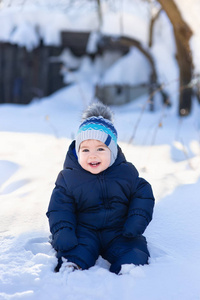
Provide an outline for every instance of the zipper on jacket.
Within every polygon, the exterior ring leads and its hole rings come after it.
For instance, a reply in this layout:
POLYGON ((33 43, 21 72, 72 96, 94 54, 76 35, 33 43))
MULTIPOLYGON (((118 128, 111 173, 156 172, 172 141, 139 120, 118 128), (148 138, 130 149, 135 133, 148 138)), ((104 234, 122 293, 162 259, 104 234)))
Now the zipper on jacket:
POLYGON ((102 191, 103 205, 104 203, 105 208, 109 208, 109 204, 107 200, 109 200, 106 198, 108 198, 106 185, 104 175, 103 173, 98 176, 102 191))

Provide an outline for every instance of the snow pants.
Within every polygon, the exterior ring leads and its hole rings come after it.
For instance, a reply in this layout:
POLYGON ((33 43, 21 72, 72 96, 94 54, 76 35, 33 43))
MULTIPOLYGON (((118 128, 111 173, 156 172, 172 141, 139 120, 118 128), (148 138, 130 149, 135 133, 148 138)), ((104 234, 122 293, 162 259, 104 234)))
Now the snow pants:
POLYGON ((144 236, 139 236, 135 238, 127 238, 122 235, 121 230, 116 229, 93 230, 83 227, 79 226, 77 229, 77 235, 79 244, 74 248, 68 251, 64 252, 58 251, 57 256, 58 260, 62 257, 66 258, 68 261, 76 263, 79 266, 84 270, 94 266, 96 261, 100 255, 111 264, 110 271, 117 274, 119 273, 123 264, 128 264, 143 265, 148 263, 149 253, 146 240, 144 236))

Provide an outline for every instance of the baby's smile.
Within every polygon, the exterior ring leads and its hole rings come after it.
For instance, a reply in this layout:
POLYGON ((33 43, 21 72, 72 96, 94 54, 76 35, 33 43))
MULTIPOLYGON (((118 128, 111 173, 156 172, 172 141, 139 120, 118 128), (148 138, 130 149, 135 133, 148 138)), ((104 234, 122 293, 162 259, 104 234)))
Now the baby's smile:
POLYGON ((89 164, 93 167, 95 167, 99 165, 101 163, 99 162, 90 162, 89 164))

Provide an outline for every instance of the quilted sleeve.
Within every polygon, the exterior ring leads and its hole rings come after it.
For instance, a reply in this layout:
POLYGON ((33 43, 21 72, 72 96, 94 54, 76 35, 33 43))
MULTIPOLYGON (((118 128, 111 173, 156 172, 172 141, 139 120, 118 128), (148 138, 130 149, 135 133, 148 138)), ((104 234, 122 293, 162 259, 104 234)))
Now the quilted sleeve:
POLYGON ((143 233, 148 225, 152 219, 154 204, 154 198, 151 186, 146 180, 137 176, 133 189, 129 205, 128 213, 126 221, 124 227, 123 235, 131 238, 143 234, 143 233))

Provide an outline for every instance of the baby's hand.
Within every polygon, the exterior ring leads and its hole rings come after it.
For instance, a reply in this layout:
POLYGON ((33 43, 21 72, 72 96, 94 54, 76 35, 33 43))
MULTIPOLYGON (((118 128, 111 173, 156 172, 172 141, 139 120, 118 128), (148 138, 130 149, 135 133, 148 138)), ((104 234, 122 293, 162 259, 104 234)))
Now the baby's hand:
POLYGON ((123 236, 130 238, 132 238, 143 234, 148 224, 147 225, 147 221, 143 216, 137 215, 133 215, 127 219, 125 223, 123 232, 123 236))
POLYGON ((78 245, 78 241, 75 232, 70 228, 63 228, 56 232, 53 237, 52 246, 53 246, 55 250, 60 251, 67 251, 73 248, 78 245))

